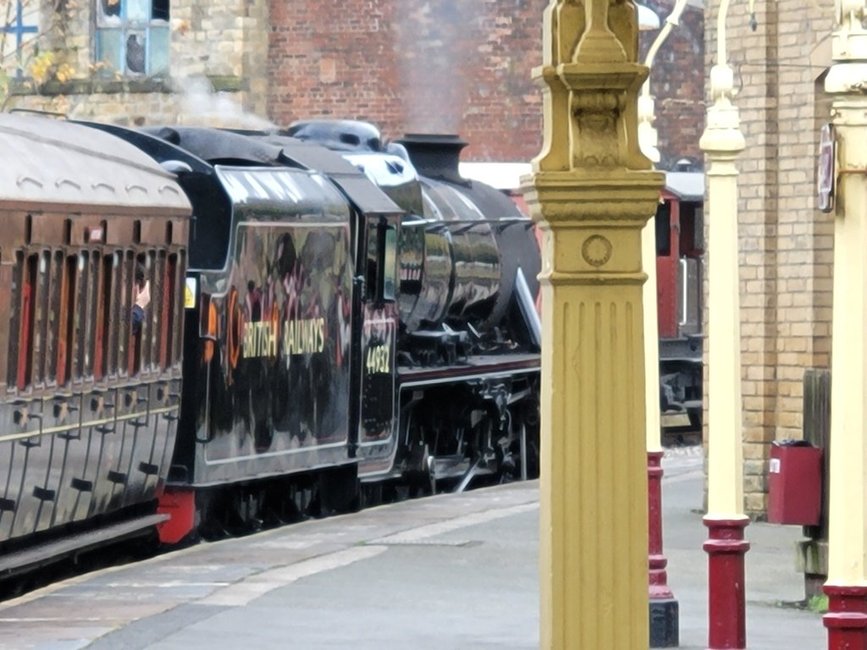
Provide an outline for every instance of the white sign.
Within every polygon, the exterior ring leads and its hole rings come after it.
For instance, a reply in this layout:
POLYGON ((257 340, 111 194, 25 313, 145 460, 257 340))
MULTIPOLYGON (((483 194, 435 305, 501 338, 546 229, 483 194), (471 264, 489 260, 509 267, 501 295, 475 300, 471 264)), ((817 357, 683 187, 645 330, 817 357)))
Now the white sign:
POLYGON ((834 127, 830 124, 826 124, 821 128, 817 176, 818 208, 823 212, 831 212, 834 207, 835 178, 836 174, 835 156, 836 152, 834 127))

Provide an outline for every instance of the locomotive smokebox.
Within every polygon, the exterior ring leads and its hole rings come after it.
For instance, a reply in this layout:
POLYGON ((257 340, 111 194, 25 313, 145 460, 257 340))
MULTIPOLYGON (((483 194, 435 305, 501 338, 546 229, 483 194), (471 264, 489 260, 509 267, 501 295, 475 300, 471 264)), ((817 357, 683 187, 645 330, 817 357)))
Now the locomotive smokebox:
POLYGON ((451 134, 408 134, 396 141, 405 148, 413 165, 420 174, 427 177, 450 182, 467 184, 467 180, 460 175, 459 170, 460 152, 469 144, 457 135, 451 134))

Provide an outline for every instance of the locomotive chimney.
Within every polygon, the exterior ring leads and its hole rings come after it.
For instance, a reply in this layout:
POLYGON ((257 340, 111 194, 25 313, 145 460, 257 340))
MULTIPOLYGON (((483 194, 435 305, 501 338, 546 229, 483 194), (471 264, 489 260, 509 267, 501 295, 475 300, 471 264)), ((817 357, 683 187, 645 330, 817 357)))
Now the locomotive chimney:
POLYGON ((467 180, 460 175, 459 170, 460 151, 469 144, 457 135, 441 134, 407 134, 396 142, 404 146, 408 153, 410 160, 420 174, 430 178, 466 184, 467 180))

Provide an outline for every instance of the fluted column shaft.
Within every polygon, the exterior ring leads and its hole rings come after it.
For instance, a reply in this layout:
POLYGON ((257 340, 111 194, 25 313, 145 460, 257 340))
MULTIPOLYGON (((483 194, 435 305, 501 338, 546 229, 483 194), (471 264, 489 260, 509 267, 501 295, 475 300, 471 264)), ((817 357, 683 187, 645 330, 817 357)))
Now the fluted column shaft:
POLYGON ((543 65, 533 72, 544 93, 544 146, 525 185, 526 201, 543 234, 542 302, 543 316, 541 422, 540 635, 542 648, 644 650, 648 647, 647 486, 645 466, 645 415, 641 229, 655 211, 663 178, 639 151, 637 137, 637 94, 648 70, 637 63, 637 22, 632 1, 589 0, 582 5, 564 0, 552 0, 544 14, 543 65))

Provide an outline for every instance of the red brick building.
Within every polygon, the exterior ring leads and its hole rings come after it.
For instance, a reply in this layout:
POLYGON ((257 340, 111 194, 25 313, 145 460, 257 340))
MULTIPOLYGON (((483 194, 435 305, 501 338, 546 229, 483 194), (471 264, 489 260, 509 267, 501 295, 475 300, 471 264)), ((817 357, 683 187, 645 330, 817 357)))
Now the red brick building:
MULTIPOLYGON (((538 153, 541 141, 541 94, 531 78, 531 70, 541 63, 542 16, 547 0, 480 0, 471 3, 448 0, 333 0, 271 3, 267 105, 268 117, 279 124, 317 116, 365 119, 378 124, 388 139, 414 131, 458 133, 470 143, 464 159, 500 161, 526 161, 538 153)), ((688 6, 680 22, 657 56, 651 90, 657 98, 657 124, 664 167, 684 157, 701 161, 698 141, 704 125, 703 12, 700 6, 688 6)), ((670 12, 674 0, 656 0, 646 4, 664 18, 670 12)), ((642 34, 642 46, 645 51, 656 32, 642 34)))

